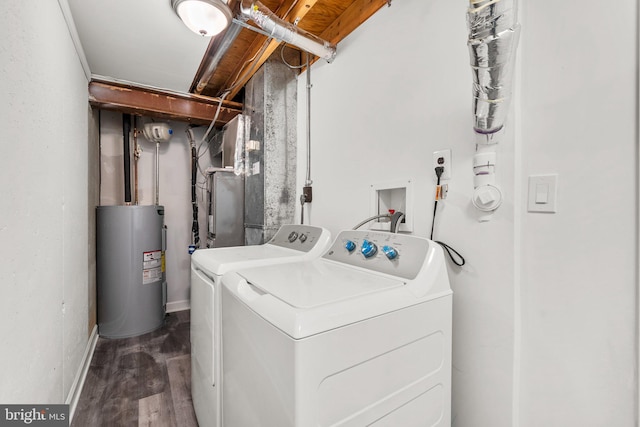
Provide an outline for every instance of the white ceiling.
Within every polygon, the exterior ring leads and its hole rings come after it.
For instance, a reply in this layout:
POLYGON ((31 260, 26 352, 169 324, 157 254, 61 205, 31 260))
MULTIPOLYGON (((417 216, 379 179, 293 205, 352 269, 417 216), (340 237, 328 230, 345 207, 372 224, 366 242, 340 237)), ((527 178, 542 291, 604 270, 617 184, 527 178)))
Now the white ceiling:
POLYGON ((69 5, 81 44, 89 66, 91 74, 181 92, 188 92, 210 39, 201 37, 188 30, 171 8, 171 0, 66 0, 69 5))

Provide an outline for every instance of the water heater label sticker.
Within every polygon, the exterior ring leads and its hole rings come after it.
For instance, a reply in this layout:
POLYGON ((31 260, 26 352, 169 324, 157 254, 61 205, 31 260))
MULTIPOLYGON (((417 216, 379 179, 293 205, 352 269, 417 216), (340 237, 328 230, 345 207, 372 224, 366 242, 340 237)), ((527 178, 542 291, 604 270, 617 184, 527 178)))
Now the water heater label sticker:
POLYGON ((162 253, 161 249, 156 251, 143 252, 143 284, 147 284, 152 283, 159 281, 162 277, 162 253))
POLYGON ((143 284, 147 284, 156 282, 161 280, 162 276, 162 272, 160 267, 156 267, 158 268, 147 269, 143 270, 143 284))
POLYGON ((143 264, 143 269, 148 269, 158 267, 162 266, 161 265, 161 259, 152 259, 154 260, 144 261, 143 264))
POLYGON ((143 252, 143 261, 145 262, 155 260, 160 260, 162 255, 162 250, 159 250, 155 251, 143 252))

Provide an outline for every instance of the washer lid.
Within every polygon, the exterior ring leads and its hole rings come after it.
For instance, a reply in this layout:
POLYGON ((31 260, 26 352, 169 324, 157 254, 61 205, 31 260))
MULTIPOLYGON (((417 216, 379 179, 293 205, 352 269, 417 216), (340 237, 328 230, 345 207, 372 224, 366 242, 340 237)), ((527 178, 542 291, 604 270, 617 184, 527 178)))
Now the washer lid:
POLYGON ((396 278, 391 278, 371 271, 322 260, 318 260, 314 262, 298 262, 285 265, 274 265, 240 270, 237 274, 242 277, 251 285, 263 292, 271 295, 292 307, 299 309, 308 309, 403 286, 405 282, 396 278))
POLYGON ((204 271, 208 275, 222 275, 232 270, 257 266, 303 260, 311 260, 322 255, 331 242, 331 237, 329 231, 323 228, 306 225, 283 225, 269 242, 261 245, 202 249, 196 250, 191 257, 192 264, 204 271))
POLYGON ((262 245, 234 247, 203 249, 196 250, 191 257, 192 263, 212 274, 221 275, 233 269, 266 264, 270 262, 286 262, 290 260, 294 260, 304 255, 304 253, 291 249, 269 244, 262 245))

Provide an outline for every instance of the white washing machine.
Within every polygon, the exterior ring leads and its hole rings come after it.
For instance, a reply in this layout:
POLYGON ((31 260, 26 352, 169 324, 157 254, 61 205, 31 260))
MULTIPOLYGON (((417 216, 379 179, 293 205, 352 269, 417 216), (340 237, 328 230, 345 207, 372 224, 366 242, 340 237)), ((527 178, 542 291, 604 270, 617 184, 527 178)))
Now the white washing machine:
POLYGON ((262 245, 206 249, 197 250, 191 257, 191 376, 192 401, 200 427, 220 427, 220 378, 220 296, 221 276, 234 269, 254 266, 282 264, 296 260, 309 260, 321 256, 331 243, 330 233, 324 228, 305 225, 284 225, 268 243, 262 245))
POLYGON ((451 426, 451 362, 452 296, 442 250, 438 245, 426 239, 405 235, 366 231, 345 231, 340 234, 323 257, 309 262, 297 262, 285 265, 238 269, 222 278, 223 425, 228 427, 391 426, 451 426))

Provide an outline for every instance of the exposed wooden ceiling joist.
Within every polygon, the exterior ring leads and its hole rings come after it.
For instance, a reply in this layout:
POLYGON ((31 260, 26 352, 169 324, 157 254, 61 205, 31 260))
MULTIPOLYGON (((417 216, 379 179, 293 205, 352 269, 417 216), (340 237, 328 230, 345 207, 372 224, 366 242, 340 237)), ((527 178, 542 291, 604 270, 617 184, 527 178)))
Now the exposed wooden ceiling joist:
MULTIPOLYGON (((254 43, 251 49, 246 54, 247 59, 252 57, 257 54, 259 55, 250 65, 255 73, 273 53, 282 42, 271 38, 267 46, 259 53, 265 41, 265 37, 256 37, 258 43, 254 43)), ((302 21, 307 13, 311 10, 318 0, 303 0, 296 3, 288 14, 281 18, 287 22, 298 23, 302 21)), ((228 95, 229 99, 233 99, 251 78, 253 73, 247 73, 246 75, 236 80, 233 84, 235 88, 228 95)), ((287 10, 291 7, 292 0, 286 0, 287 10)))
POLYGON ((321 33, 320 37, 328 41, 333 44, 337 44, 363 23, 385 5, 390 5, 390 0, 356 0, 331 24, 321 33))
MULTIPOLYGON (((386 5, 390 4, 390 0, 262 0, 262 2, 278 16, 288 22, 296 22, 299 27, 331 43, 336 45, 381 8, 386 5)), ((276 50, 280 43, 274 40, 266 41, 267 37, 242 29, 232 47, 221 59, 213 73, 207 76, 201 93, 210 96, 219 96, 225 89, 234 88, 226 99, 233 99, 252 76, 260 67, 276 50)), ((215 55, 215 40, 203 59, 203 64, 207 64, 211 57, 215 55)), ((203 81, 205 67, 202 65, 196 76, 195 81, 203 81)), ((338 59, 341 53, 338 45, 338 59)))
MULTIPOLYGON (((92 106, 102 109, 111 110, 144 116, 155 117, 170 120, 181 121, 201 125, 209 125, 214 118, 220 99, 196 95, 171 93, 120 83, 94 80, 89 83, 89 101, 92 106)), ((242 103, 223 101, 215 126, 220 127, 242 112, 242 103)))
MULTIPOLYGON (((198 94, 175 93, 112 81, 94 80, 89 84, 90 102, 95 107, 134 114, 199 124, 210 124, 221 101, 218 97, 227 88, 233 88, 223 102, 216 126, 222 126, 242 111, 242 104, 231 100, 242 100, 238 93, 282 43, 239 26, 234 37, 228 37, 225 48, 220 49, 221 41, 215 39, 211 42, 194 80, 191 90, 198 94), (218 59, 211 61, 216 54, 218 59), (199 89, 194 90, 196 83, 199 89)), ((287 22, 295 23, 302 29, 338 46, 338 61, 340 56, 339 42, 385 5, 390 4, 389 0, 261 0, 270 10, 287 22)), ((290 63, 299 65, 304 56, 297 49, 288 49, 282 52, 290 63)), ((230 4, 237 8, 239 0, 232 0, 230 4)))

